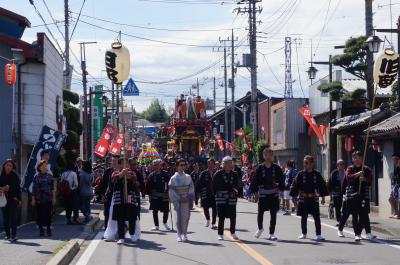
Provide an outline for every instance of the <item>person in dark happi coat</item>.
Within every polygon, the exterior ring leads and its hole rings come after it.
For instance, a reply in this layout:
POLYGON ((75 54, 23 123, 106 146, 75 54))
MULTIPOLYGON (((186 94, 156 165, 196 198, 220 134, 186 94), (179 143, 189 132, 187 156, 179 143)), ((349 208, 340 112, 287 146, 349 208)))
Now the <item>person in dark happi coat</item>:
POLYGON ((345 178, 342 187, 342 191, 344 195, 343 214, 339 224, 338 233, 338 237, 344 237, 343 230, 345 224, 349 216, 352 215, 352 221, 355 237, 355 241, 360 241, 363 228, 366 230, 366 238, 370 240, 376 237, 371 234, 371 229, 369 216, 370 208, 369 190, 372 180, 372 173, 370 168, 366 166, 362 167, 363 154, 359 151, 355 151, 352 155, 352 160, 353 164, 347 168, 345 178))
POLYGON ((238 177, 238 197, 242 198, 243 196, 243 190, 244 186, 242 178, 243 178, 243 174, 244 174, 241 168, 237 165, 237 161, 236 158, 233 158, 234 167, 234 171, 237 173, 238 177))
POLYGON ((217 207, 218 221, 218 240, 223 240, 224 224, 225 218, 230 218, 230 230, 232 238, 236 240, 239 239, 235 233, 236 229, 236 209, 238 194, 238 177, 236 173, 233 169, 233 165, 232 158, 227 156, 222 159, 222 166, 223 168, 215 173, 213 180, 212 188, 215 195, 216 203, 217 207))
POLYGON ((171 230, 167 223, 168 222, 169 206, 169 200, 168 185, 170 177, 167 172, 161 169, 162 161, 159 159, 153 161, 153 172, 149 176, 146 185, 146 192, 149 196, 150 204, 150 208, 153 212, 154 228, 153 226, 152 231, 159 231, 159 224, 158 213, 159 211, 163 213, 163 223, 165 230, 169 231, 171 230))
POLYGON ((331 204, 333 201, 333 206, 335 210, 335 216, 338 223, 337 226, 339 226, 340 218, 341 220, 342 210, 343 197, 342 190, 342 186, 346 171, 345 162, 342 160, 338 160, 337 163, 337 169, 333 170, 328 180, 327 186, 331 199, 331 204))
POLYGON ((307 219, 309 214, 313 216, 316 230, 316 241, 322 241, 326 239, 321 236, 321 225, 319 203, 319 197, 322 197, 321 204, 325 204, 325 198, 328 194, 325 181, 320 173, 314 169, 314 158, 308 154, 304 158, 303 163, 304 169, 298 173, 292 184, 289 196, 298 197, 298 204, 297 215, 301 217, 301 227, 302 233, 299 237, 299 239, 303 239, 307 238, 307 219))
POLYGON ((140 195, 140 184, 135 173, 127 168, 125 168, 126 160, 121 157, 118 161, 118 169, 112 174, 111 181, 114 186, 113 193, 114 207, 113 205, 112 219, 117 221, 118 225, 118 235, 119 239, 116 244, 123 244, 125 240, 125 222, 127 221, 129 225, 128 231, 131 236, 131 241, 137 241, 138 239, 136 235, 135 236, 136 221, 138 217, 138 212, 140 209, 138 202, 138 198, 140 195), (127 185, 127 192, 125 192, 125 180, 127 185))
POLYGON ((197 184, 197 191, 200 193, 201 203, 204 213, 206 219, 205 226, 208 227, 210 226, 210 216, 209 209, 212 208, 212 213, 211 228, 216 230, 216 220, 217 212, 215 199, 214 195, 212 191, 212 182, 213 176, 215 172, 215 160, 211 157, 207 162, 207 169, 201 172, 199 180, 197 184))
POLYGON ((265 211, 270 211, 270 215, 269 240, 277 240, 277 236, 274 236, 278 209, 279 211, 279 193, 284 191, 285 185, 282 171, 279 165, 273 163, 273 151, 268 147, 263 150, 263 156, 264 162, 258 166, 255 173, 250 186, 251 193, 255 195, 258 200, 258 216, 257 214, 258 229, 254 236, 258 239, 263 232, 263 219, 265 211))
POLYGON ((198 163, 195 163, 193 166, 193 170, 190 174, 191 177, 195 188, 195 201, 194 201, 196 206, 198 206, 198 202, 199 198, 198 194, 197 185, 200 175, 201 171, 198 163))

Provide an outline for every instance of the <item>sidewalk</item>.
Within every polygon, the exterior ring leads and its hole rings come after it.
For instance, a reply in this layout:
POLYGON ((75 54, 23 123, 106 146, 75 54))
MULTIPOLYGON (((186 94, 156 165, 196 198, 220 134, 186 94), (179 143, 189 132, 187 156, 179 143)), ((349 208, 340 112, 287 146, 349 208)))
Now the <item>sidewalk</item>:
MULTIPOLYGON (((69 240, 74 239, 79 239, 82 235, 83 230, 84 232, 85 225, 66 225, 65 212, 60 213, 62 214, 53 217, 53 233, 52 237, 40 237, 35 222, 28 223, 19 227, 17 231, 17 236, 19 239, 17 242, 13 243, 3 240, 4 236, 4 232, 0 233, 0 250, 1 264, 14 265, 44 265, 61 249, 66 245, 69 240)), ((93 210, 92 216, 98 215, 99 211, 93 210)))
MULTIPOLYGON (((380 217, 375 214, 371 213, 370 215, 371 225, 373 232, 382 234, 388 239, 399 239, 400 237, 400 220, 396 219, 384 218, 380 217)), ((320 206, 321 218, 328 219, 328 209, 329 201, 328 199, 326 204, 320 206)), ((332 225, 336 225, 336 220, 332 218, 332 225)), ((351 225, 351 216, 348 221, 351 225)))

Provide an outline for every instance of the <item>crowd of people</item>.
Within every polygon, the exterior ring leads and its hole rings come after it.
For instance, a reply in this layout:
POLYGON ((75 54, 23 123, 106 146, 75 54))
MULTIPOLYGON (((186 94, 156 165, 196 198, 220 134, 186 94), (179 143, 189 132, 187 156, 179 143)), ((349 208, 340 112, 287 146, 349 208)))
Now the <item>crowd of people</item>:
MULTIPOLYGON (((41 154, 41 159, 36 166, 36 172, 30 190, 40 236, 52 236, 51 223, 58 195, 65 209, 66 224, 77 225, 91 221, 91 201, 104 204, 105 227, 104 240, 125 243, 125 232, 129 231, 131 241, 136 242, 141 236, 140 217, 142 199, 148 195, 154 223, 153 231, 163 230, 171 231, 168 220, 173 211, 178 243, 188 241, 188 229, 191 210, 196 206, 201 206, 205 217, 204 226, 216 230, 218 239, 223 241, 225 218, 230 220, 230 234, 233 239, 238 239, 236 232, 237 207, 238 197, 257 203, 257 229, 254 235, 258 239, 264 231, 263 221, 265 212, 270 211, 269 240, 277 240, 275 233, 279 210, 286 216, 294 212, 301 217, 301 234, 298 239, 307 239, 307 219, 310 214, 313 218, 316 229, 316 241, 325 240, 321 233, 320 204, 325 204, 325 197, 330 196, 330 208, 337 221, 338 237, 344 237, 343 230, 351 214, 354 232, 356 241, 360 241, 362 230, 366 232, 364 238, 373 239, 369 217, 370 207, 370 199, 369 192, 372 179, 371 169, 362 165, 363 154, 356 150, 352 155, 352 164, 347 167, 343 160, 337 160, 337 167, 331 174, 326 182, 320 173, 315 169, 314 158, 308 155, 304 157, 302 170, 297 169, 294 161, 290 161, 283 167, 274 162, 273 151, 267 147, 262 152, 263 161, 257 166, 246 165, 240 168, 234 159, 226 155, 220 162, 210 158, 205 165, 179 158, 172 162, 158 159, 147 165, 139 165, 136 158, 111 157, 107 163, 98 163, 93 167, 90 161, 79 159, 74 163, 69 163, 56 185, 49 164, 49 154, 45 149, 41 154), (80 223, 79 210, 84 215, 84 221, 80 223), (162 229, 159 220, 160 211, 162 215, 162 229)), ((16 164, 9 158, 3 163, 0 178, 0 199, 5 196, 6 202, 2 208, 6 240, 13 242, 17 240, 17 209, 21 204, 20 179, 16 172, 16 164)), ((392 192, 389 201, 392 206, 392 218, 399 218, 400 157, 394 154, 395 168, 392 178, 392 192)))
POLYGON ((237 204, 238 198, 243 197, 258 204, 257 222, 258 228, 254 235, 258 239, 264 231, 263 220, 265 211, 270 211, 269 240, 277 240, 275 233, 278 212, 282 209, 283 215, 289 215, 294 212, 301 217, 301 234, 298 239, 307 239, 307 219, 309 215, 313 217, 316 229, 316 241, 325 240, 321 233, 320 204, 325 204, 325 197, 330 195, 332 207, 335 211, 338 225, 338 236, 343 237, 343 228, 351 214, 356 241, 361 240, 361 232, 364 228, 366 232, 365 238, 372 239, 369 215, 369 188, 371 184, 371 170, 366 166, 362 167, 362 152, 354 152, 352 156, 352 165, 346 167, 343 160, 337 161, 337 168, 332 173, 327 182, 315 168, 314 158, 308 155, 304 157, 302 170, 296 169, 295 162, 290 160, 284 168, 274 162, 273 150, 266 147, 263 151, 263 161, 255 169, 251 166, 239 167, 234 159, 228 156, 223 158, 221 163, 210 158, 205 166, 179 158, 174 164, 157 159, 150 165, 138 167, 136 159, 130 159, 125 166, 122 158, 112 158, 111 165, 104 171, 103 184, 103 194, 107 229, 104 235, 105 240, 115 241, 119 244, 125 243, 125 230, 129 230, 132 242, 140 238, 135 228, 140 224, 140 198, 149 195, 150 208, 153 212, 154 227, 150 230, 156 231, 160 229, 158 213, 162 212, 163 228, 167 231, 171 230, 168 222, 170 211, 174 211, 178 242, 188 241, 187 232, 191 211, 195 205, 201 205, 205 218, 204 226, 217 230, 218 241, 224 239, 224 221, 229 218, 231 238, 238 239, 236 232, 237 204), (122 189, 122 183, 129 183, 128 188, 122 189), (126 211, 116 210, 122 206, 126 211))

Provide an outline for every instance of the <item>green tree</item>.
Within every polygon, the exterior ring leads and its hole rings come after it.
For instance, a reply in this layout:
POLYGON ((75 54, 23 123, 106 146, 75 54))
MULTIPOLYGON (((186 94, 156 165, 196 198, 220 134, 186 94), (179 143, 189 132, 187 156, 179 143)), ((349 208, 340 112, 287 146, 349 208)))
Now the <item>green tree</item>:
POLYGON ((332 63, 343 68, 347 72, 352 74, 365 81, 366 72, 367 68, 366 59, 367 55, 368 45, 365 41, 366 41, 366 37, 361 35, 360 37, 352 38, 348 39, 345 44, 344 53, 339 55, 332 56, 332 63))
POLYGON ((157 99, 154 99, 151 103, 147 110, 146 109, 143 113, 144 118, 152 122, 166 122, 168 119, 168 115, 165 108, 164 104, 160 103, 161 102, 157 99))
POLYGON ((390 98, 390 105, 392 109, 397 111, 399 109, 400 105, 400 101, 399 96, 397 91, 398 85, 397 80, 392 86, 392 94, 390 98))

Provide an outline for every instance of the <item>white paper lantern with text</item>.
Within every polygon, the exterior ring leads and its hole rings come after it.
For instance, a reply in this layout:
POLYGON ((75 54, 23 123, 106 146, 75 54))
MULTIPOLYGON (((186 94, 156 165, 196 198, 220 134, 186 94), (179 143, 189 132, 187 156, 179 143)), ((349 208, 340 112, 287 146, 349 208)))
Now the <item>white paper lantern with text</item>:
POLYGON ((111 49, 106 50, 105 56, 106 72, 109 79, 113 82, 117 84, 121 84, 123 82, 128 79, 129 74, 130 70, 130 54, 128 49, 120 42, 115 42, 111 44, 111 49))
POLYGON ((393 84, 397 80, 397 76, 399 67, 399 55, 391 48, 386 48, 378 55, 375 61, 374 68, 374 82, 377 86, 381 88, 385 88, 393 84))

